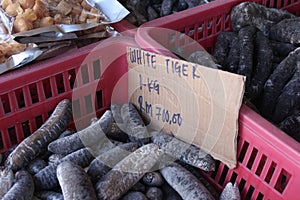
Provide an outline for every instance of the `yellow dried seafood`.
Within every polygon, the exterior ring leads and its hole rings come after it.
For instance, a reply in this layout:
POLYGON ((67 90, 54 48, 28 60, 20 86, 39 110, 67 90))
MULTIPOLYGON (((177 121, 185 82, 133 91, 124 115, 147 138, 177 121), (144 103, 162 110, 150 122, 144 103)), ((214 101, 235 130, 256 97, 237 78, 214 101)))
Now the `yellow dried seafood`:
POLYGON ((12 40, 5 42, 1 42, 0 45, 0 63, 4 63, 9 57, 15 54, 22 52, 26 49, 27 45, 23 44, 21 44, 13 40, 12 40))
POLYGON ((93 23, 98 23, 105 18, 104 14, 98 10, 92 7, 84 0, 1 0, 1 6, 5 11, 9 15, 15 17, 13 33, 16 33, 29 30, 36 28, 50 26, 54 24, 70 24, 93 23))

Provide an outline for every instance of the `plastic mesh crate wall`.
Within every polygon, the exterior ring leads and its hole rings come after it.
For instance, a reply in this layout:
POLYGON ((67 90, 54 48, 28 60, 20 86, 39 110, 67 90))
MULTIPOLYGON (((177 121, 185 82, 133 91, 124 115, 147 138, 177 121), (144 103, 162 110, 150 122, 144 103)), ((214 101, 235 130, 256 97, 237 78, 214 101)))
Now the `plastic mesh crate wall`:
MULTIPOLYGON (((238 181, 243 200, 244 199, 299 199, 297 192, 300 182, 300 144, 256 113, 248 107, 243 105, 240 112, 239 123, 238 154, 238 167, 232 170, 219 161, 215 172, 207 174, 202 172, 219 191, 223 188, 228 181, 238 181)), ((179 46, 183 46, 186 51, 193 51, 193 44, 189 44, 190 40, 181 36, 184 34, 190 37, 199 43, 210 53, 213 51, 215 42, 218 34, 224 31, 231 31, 230 18, 230 12, 232 7, 242 2, 241 0, 235 0, 225 1, 217 0, 207 4, 161 18, 152 21, 144 24, 139 28, 135 37, 137 42, 142 48, 158 53, 174 57, 178 57, 170 51, 175 49, 179 46), (161 31, 156 28, 166 28, 165 34, 161 34, 161 31), (174 35, 174 31, 167 30, 174 30, 179 32, 174 35)), ((258 3, 268 7, 285 9, 298 16, 300 15, 300 0, 254 0, 258 3)), ((196 48, 200 47, 196 44, 196 48)))
MULTIPOLYGON (((13 146, 21 142, 23 139, 31 134, 45 122, 59 101, 65 98, 71 99, 73 103, 73 119, 70 127, 75 128, 74 123, 76 121, 76 128, 81 128, 85 127, 90 123, 89 121, 95 112, 98 117, 111 105, 111 96, 115 85, 121 76, 127 72, 126 45, 135 45, 132 39, 124 40, 115 38, 108 41, 107 40, 64 54, 60 56, 15 70, 0 76, 0 132, 1 136, 0 145, 0 153, 4 152, 13 146)), ((124 84, 124 87, 118 95, 120 102, 127 101, 127 85, 124 84)))

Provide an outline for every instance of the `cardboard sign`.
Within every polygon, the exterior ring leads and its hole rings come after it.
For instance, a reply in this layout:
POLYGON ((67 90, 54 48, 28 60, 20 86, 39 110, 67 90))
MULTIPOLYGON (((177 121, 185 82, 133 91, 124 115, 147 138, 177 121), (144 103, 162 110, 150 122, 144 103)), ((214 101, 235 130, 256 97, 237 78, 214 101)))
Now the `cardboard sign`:
POLYGON ((132 47, 127 47, 127 57, 129 69, 128 75, 129 85, 129 94, 130 102, 134 103, 140 111, 150 116, 151 121, 148 126, 152 129, 165 131, 172 134, 176 137, 189 143, 198 146, 210 154, 216 159, 221 161, 231 168, 236 166, 238 122, 239 110, 241 105, 244 92, 245 77, 223 71, 202 66, 197 64, 160 55, 132 47))

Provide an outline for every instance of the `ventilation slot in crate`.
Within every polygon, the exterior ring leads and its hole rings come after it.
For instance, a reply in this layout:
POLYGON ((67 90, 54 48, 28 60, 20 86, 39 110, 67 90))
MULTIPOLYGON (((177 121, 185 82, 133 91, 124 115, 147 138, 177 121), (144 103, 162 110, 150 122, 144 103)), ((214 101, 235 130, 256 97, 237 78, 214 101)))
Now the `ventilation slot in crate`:
POLYGON ((4 147, 4 139, 3 141, 4 137, 2 136, 4 136, 0 130, 0 134, 2 138, 1 137, 0 144, 0 153, 3 151, 4 147))
POLYGON ((86 95, 88 96, 84 96, 85 108, 86 114, 89 114, 93 112, 94 110, 94 102, 93 104, 91 95, 86 95))
POLYGON ((282 169, 278 178, 276 182, 275 188, 278 192, 283 193, 283 192, 287 186, 289 181, 291 177, 291 173, 290 175, 286 170, 282 169))
POLYGON ((192 27, 186 27, 185 30, 185 35, 190 36, 188 37, 194 38, 195 32, 197 33, 198 31, 202 31, 200 30, 202 29, 198 30, 198 27, 194 26, 192 27))
POLYGON ((257 200, 263 200, 264 196, 260 191, 257 197, 257 200))
POLYGON ((255 172, 256 175, 259 176, 260 176, 264 167, 266 163, 267 157, 264 155, 263 154, 260 160, 259 164, 255 172))
POLYGON ((50 79, 47 78, 47 79, 42 80, 43 85, 43 89, 46 100, 47 99, 52 97, 52 92, 51 88, 50 79))
POLYGON ((249 170, 251 170, 254 162, 255 162, 258 151, 256 148, 254 148, 251 153, 251 155, 246 166, 249 170))
MULTIPOLYGON (((38 102, 39 102, 39 97, 37 88, 36 84, 32 84, 30 85, 29 86, 29 90, 31 99, 31 103, 34 104, 38 102)), ((25 97, 27 97, 26 95, 25 97)))
POLYGON ((216 25, 215 29, 216 33, 224 31, 224 27, 225 28, 223 24, 224 24, 225 18, 225 16, 224 15, 220 15, 222 16, 215 17, 215 25, 216 23, 215 27, 216 25))
POLYGON ((238 186, 239 186, 239 191, 243 191, 246 183, 246 181, 242 178, 238 186))
POLYGON ((217 160, 216 159, 215 166, 215 171, 212 172, 211 177, 212 179, 216 179, 217 173, 219 170, 220 164, 221 162, 217 160))
POLYGON ((103 99, 102 90, 98 90, 100 91, 96 91, 96 95, 97 109, 98 110, 102 108, 103 108, 103 99))
POLYGON ((75 84, 76 77, 76 73, 75 69, 70 70, 68 71, 68 75, 69 85, 72 90, 75 86, 76 88, 76 82, 75 84))
POLYGON ((230 182, 235 183, 238 176, 238 174, 237 173, 233 171, 230 179, 230 182))
POLYGON ((35 119, 35 125, 36 125, 35 129, 37 129, 42 126, 43 122, 43 120, 42 115, 38 115, 40 116, 37 116, 33 119, 35 119))
POLYGON ((29 122, 28 120, 21 123, 21 124, 23 135, 24 138, 29 137, 27 136, 31 135, 30 127, 29 122))
MULTIPOLYGON (((204 32, 205 28, 203 27, 204 25, 202 21, 200 25, 200 23, 196 25, 198 26, 196 27, 197 31, 197 40, 195 41, 201 40, 203 38, 204 34, 204 32)), ((195 39, 196 39, 196 37, 192 38, 195 39)))
POLYGON ((212 35, 213 34, 215 34, 214 27, 215 27, 216 19, 212 19, 210 20, 205 22, 206 28, 206 30, 204 34, 204 37, 208 37, 212 35))
POLYGON ((81 75, 83 85, 84 84, 86 84, 90 82, 89 77, 89 73, 87 64, 83 65, 82 65, 80 69, 81 71, 81 75))
POLYGON ((94 76, 94 80, 96 80, 100 79, 101 75, 101 69, 100 60, 95 60, 93 63, 93 68, 94 76))
POLYGON ((6 94, 2 95, 1 96, 1 103, 2 109, 4 113, 2 114, 6 114, 11 112, 11 108, 8 95, 6 94))
POLYGON ((229 168, 225 165, 222 167, 224 167, 221 174, 220 178, 218 182, 218 184, 222 186, 226 184, 225 181, 226 178, 228 173, 229 168))
POLYGON ((244 199, 247 200, 251 200, 252 198, 253 193, 255 188, 251 185, 250 186, 248 190, 244 199))
POLYGON ((230 14, 226 14, 225 16, 225 20, 224 27, 225 25, 224 30, 225 31, 227 31, 231 29, 230 14))
POLYGON ((61 74, 57 74, 55 77, 55 78, 57 89, 58 94, 61 94, 65 92, 66 90, 64 84, 63 75, 61 74))
POLYGON ((24 96, 22 89, 17 89, 16 91, 15 89, 15 94, 17 102, 18 108, 20 109, 25 107, 25 103, 24 96))
POLYGON ((17 138, 15 126, 11 126, 13 127, 10 127, 7 129, 9 137, 11 147, 12 146, 16 145, 18 144, 18 140, 17 138))
POLYGON ((46 120, 47 119, 51 116, 52 112, 53 114, 54 109, 53 109, 47 112, 46 120))
POLYGON ((79 119, 82 115, 80 107, 80 104, 79 99, 75 99, 77 100, 73 100, 72 105, 72 110, 74 119, 79 119))
POLYGON ((241 163, 243 163, 244 159, 248 149, 249 145, 249 143, 248 142, 244 142, 240 152, 239 151, 238 161, 241 163))
POLYGON ((266 176, 264 180, 265 180, 266 183, 270 183, 270 181, 273 175, 277 165, 276 163, 272 162, 269 168, 266 176))

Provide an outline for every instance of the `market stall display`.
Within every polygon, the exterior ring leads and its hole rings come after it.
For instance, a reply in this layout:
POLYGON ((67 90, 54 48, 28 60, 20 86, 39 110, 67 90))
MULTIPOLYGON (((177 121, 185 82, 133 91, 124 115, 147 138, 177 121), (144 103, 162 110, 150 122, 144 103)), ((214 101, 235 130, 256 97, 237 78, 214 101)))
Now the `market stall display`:
MULTIPOLYGON (((238 166, 234 169, 230 169, 222 163, 214 160, 206 153, 204 159, 196 159, 199 163, 193 163, 195 149, 191 146, 185 154, 169 147, 180 145, 181 141, 174 139, 171 145, 165 145, 171 139, 163 134, 145 130, 144 119, 132 105, 124 104, 128 102, 127 74, 126 46, 138 46, 132 38, 121 39, 117 37, 112 40, 91 44, 70 52, 40 61, 17 70, 1 74, 0 93, 0 157, 2 161, 0 175, 0 197, 11 199, 20 196, 20 191, 29 198, 55 198, 62 199, 82 198, 82 194, 94 199, 121 199, 146 198, 168 199, 194 199, 195 195, 204 199, 238 199, 242 198, 257 199, 294 199, 299 184, 300 148, 297 142, 245 105, 241 108, 239 120, 239 132, 237 148, 238 166), (54 135, 46 131, 50 136, 43 139, 42 133, 48 128, 58 130, 54 135), (94 134, 91 130, 100 128, 105 134, 105 139, 94 134), (163 168, 148 173, 155 165, 158 160, 162 161, 163 168), (46 121, 67 114, 63 120, 46 121), (103 174, 93 168, 96 165, 103 168, 103 174), (105 160, 109 165, 97 162, 97 158, 105 160), (178 159, 175 164, 164 163, 170 160, 178 159), (94 136, 87 140, 81 139, 90 134, 94 136), (72 118, 69 120, 70 110, 72 103, 72 118), (26 149, 31 152, 25 155, 22 149, 26 149), (119 86, 116 99, 115 85, 119 86), (111 154, 118 155, 113 161, 111 154), (170 152, 160 160, 163 153, 170 152), (57 105, 64 108, 57 111, 57 105), (120 184, 121 179, 126 184, 120 184), (15 187, 20 187, 16 193, 15 187), (122 85, 118 81, 125 81, 122 85), (24 166, 28 171, 22 170, 24 166), (152 138, 140 138, 146 136, 152 138), (185 180, 176 182, 179 179, 185 180)), ((250 76, 255 66, 271 64, 269 59, 262 59, 264 52, 270 53, 275 48, 280 62, 295 56, 299 52, 294 46, 298 40, 285 39, 286 35, 272 29, 270 37, 293 43, 285 46, 289 51, 282 52, 281 43, 270 43, 266 36, 267 31, 258 31, 250 27, 240 28, 238 33, 233 33, 230 21, 230 11, 239 1, 220 2, 216 1, 200 7, 190 9, 183 19, 180 12, 146 24, 139 29, 135 39, 143 48, 163 54, 167 51, 161 44, 169 46, 180 57, 197 62, 199 55, 214 68, 220 68, 250 76), (196 39, 216 60, 202 51, 194 53, 193 48, 188 49, 187 54, 181 46, 180 40, 171 40, 172 44, 158 43, 152 38, 153 34, 146 26, 173 28, 196 39), (243 63, 252 62, 252 70, 240 68, 240 55, 236 56, 238 46, 247 46, 242 54, 248 55, 249 45, 259 49, 257 57, 262 62, 256 62, 256 57, 243 57, 243 63), (229 54, 233 59, 228 61, 229 54)), ((279 96, 282 101, 272 118, 281 122, 279 126, 283 131, 290 127, 296 130, 299 113, 297 109, 283 121, 278 113, 285 104, 285 100, 297 92, 297 69, 289 78, 289 82, 282 85, 283 91, 279 96)), ((280 1, 261 2, 257 0, 259 4, 286 9, 294 15, 299 15, 300 2, 280 1)), ((254 76, 256 82, 268 81, 266 74, 270 74, 275 67, 271 67, 265 74, 254 76)), ((253 88, 253 82, 248 82, 248 88, 253 88)), ((48 16, 44 23, 53 21, 48 16)), ((29 39, 19 35, 19 39, 29 39)), ((184 1, 179 0, 177 6, 184 1)), ((172 1, 164 1, 165 5, 172 1)), ((176 57, 174 53, 167 54, 176 57)), ((69 38, 74 36, 66 34, 69 38)))

